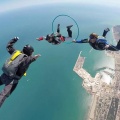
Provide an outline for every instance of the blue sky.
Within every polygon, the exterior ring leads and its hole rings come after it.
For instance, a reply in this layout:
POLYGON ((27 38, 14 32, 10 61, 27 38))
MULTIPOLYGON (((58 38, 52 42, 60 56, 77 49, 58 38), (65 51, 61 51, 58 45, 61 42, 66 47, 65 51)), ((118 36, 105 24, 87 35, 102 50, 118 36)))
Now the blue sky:
POLYGON ((0 0, 0 12, 5 12, 16 9, 24 7, 39 5, 47 4, 51 4, 64 3, 73 3, 71 2, 76 3, 83 3, 97 5, 102 5, 112 7, 119 7, 120 3, 120 0, 0 0))

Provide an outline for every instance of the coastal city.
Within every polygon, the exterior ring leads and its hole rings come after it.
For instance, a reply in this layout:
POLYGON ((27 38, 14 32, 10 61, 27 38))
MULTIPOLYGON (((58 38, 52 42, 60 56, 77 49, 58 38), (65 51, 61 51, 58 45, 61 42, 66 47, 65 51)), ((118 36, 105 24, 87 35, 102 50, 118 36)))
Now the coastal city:
MULTIPOLYGON (((86 91, 92 95, 92 99, 90 107, 87 118, 87 120, 120 120, 120 52, 118 51, 105 51, 106 55, 114 58, 114 69, 112 68, 105 67, 101 69, 101 71, 96 74, 94 78, 83 68, 83 65, 85 61, 85 57, 81 57, 81 51, 80 53, 77 60, 75 65, 73 69, 73 71, 79 75, 83 80, 82 86, 86 89, 86 91), (108 84, 103 76, 103 72, 105 74, 111 78, 111 82, 110 80, 108 84)), ((116 41, 118 41, 120 38, 120 25, 119 25, 112 27, 113 32, 113 36, 116 41)))

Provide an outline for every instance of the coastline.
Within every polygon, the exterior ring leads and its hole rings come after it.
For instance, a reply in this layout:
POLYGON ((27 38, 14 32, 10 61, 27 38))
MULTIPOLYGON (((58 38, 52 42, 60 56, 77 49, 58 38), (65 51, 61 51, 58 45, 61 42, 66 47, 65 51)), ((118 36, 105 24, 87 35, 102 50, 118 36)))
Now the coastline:
MULTIPOLYGON (((83 81, 82 85, 87 92, 92 95, 92 99, 90 104, 90 108, 87 115, 87 120, 111 120, 119 120, 120 118, 119 112, 120 110, 120 83, 119 85, 120 81, 119 79, 120 73, 120 52, 118 51, 105 51, 106 55, 106 56, 113 57, 115 62, 114 63, 115 69, 110 68, 108 67, 104 67, 104 70, 102 70, 96 74, 94 78, 83 68, 84 60, 85 62, 85 57, 81 57, 79 53, 79 55, 74 67, 73 70, 75 72, 83 79, 83 81), (106 81, 106 79, 109 77, 103 78, 102 72, 103 72, 111 78, 113 80, 108 84, 106 81), (107 69, 111 70, 111 72, 107 71, 107 69), (113 72, 114 70, 114 74, 113 72)), ((115 25, 117 26, 113 26, 112 31, 113 36, 116 41, 118 41, 120 37, 120 25, 115 25)))

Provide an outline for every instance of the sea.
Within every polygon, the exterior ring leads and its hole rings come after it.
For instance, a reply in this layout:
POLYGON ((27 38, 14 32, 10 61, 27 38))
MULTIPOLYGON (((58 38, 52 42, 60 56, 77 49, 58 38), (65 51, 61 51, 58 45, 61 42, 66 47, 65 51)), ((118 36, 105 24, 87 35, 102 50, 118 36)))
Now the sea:
MULTIPOLYGON (((81 39, 88 38, 90 33, 94 32, 100 35, 102 35, 103 30, 108 27, 111 31, 108 33, 106 38, 110 44, 117 45, 113 38, 112 32, 111 28, 115 25, 119 25, 120 23, 119 9, 117 8, 97 5, 81 4, 55 4, 51 4, 39 5, 23 8, 18 9, 11 11, 0 13, 0 66, 1 68, 7 58, 10 56, 6 50, 6 46, 9 40, 17 36, 20 38, 14 45, 15 49, 21 50, 27 44, 31 44, 34 48, 34 54, 41 54, 41 57, 31 64, 27 72, 27 76, 23 76, 14 92, 7 98, 3 105, 0 109, 0 120, 86 120, 90 108, 90 104, 92 99, 90 93, 89 95, 82 86, 83 80, 72 70, 75 64, 79 54, 82 50, 81 56, 86 57, 84 65, 83 64, 84 69, 90 73, 93 78, 98 71, 96 70, 105 66, 114 68, 114 59, 110 58, 105 55, 105 51, 99 51, 92 49, 89 44, 82 44, 72 43, 73 39, 81 39), (52 33, 56 31, 57 24, 60 24, 61 34, 67 37, 66 26, 73 25, 72 29, 73 33, 73 38, 71 39, 67 39, 65 42, 58 45, 53 45, 44 40, 42 41, 37 41, 36 38, 41 36, 45 36, 52 33)), ((1 92, 5 85, 1 86, 0 87, 1 92)), ((1 75, 3 70, 0 70, 1 75)))

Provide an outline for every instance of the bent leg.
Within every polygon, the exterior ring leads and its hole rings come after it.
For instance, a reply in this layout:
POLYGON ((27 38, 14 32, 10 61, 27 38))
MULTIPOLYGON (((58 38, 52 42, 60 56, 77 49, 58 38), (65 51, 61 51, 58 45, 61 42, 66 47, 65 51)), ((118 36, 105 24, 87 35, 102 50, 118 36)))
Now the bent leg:
POLYGON ((15 89, 17 87, 18 83, 15 84, 14 83, 11 89, 10 94, 12 94, 12 93, 15 89))
POLYGON ((57 33, 60 33, 60 24, 58 24, 57 29, 57 33))
POLYGON ((1 75, 0 77, 0 85, 3 85, 3 83, 1 79, 1 75))
POLYGON ((119 51, 120 49, 120 40, 119 40, 116 46, 110 45, 108 48, 108 50, 115 51, 119 51))
POLYGON ((120 40, 119 40, 116 47, 119 51, 120 49, 120 40))
POLYGON ((118 50, 115 46, 111 45, 106 49, 109 50, 114 51, 118 51, 118 50))
POLYGON ((101 36, 106 37, 106 35, 110 30, 111 29, 107 28, 103 31, 103 35, 101 36))
POLYGON ((61 37, 60 30, 60 24, 58 24, 57 28, 57 32, 55 36, 57 37, 61 37))
POLYGON ((0 94, 0 108, 4 102, 5 101, 8 96, 9 98, 9 96, 15 89, 18 83, 14 84, 5 85, 5 86, 1 93, 0 94))
POLYGON ((68 29, 67 27, 68 37, 72 37, 72 29, 71 31, 69 27, 68 29))
POLYGON ((74 25, 69 25, 71 26, 67 26, 68 37, 72 37, 72 32, 71 27, 74 25))

